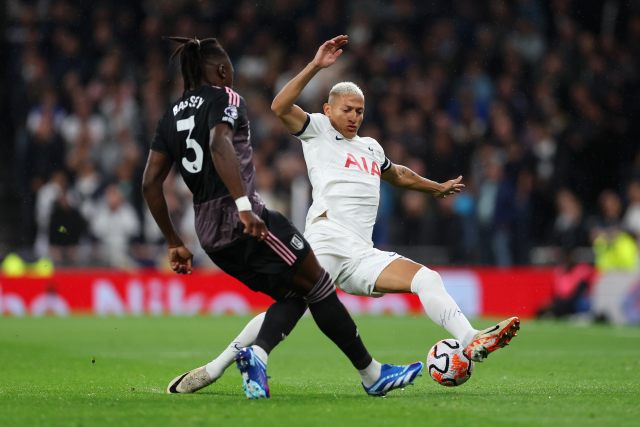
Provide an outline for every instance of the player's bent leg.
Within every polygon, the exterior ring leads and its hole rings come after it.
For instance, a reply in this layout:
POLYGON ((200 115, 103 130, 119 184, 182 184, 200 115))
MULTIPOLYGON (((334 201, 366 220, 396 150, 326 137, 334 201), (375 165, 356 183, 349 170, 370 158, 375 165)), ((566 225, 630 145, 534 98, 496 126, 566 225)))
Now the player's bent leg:
POLYGON ((412 384, 416 376, 420 375, 424 366, 422 362, 404 366, 382 365, 370 355, 364 345, 353 320, 339 299, 331 276, 320 267, 321 276, 311 291, 305 297, 314 320, 323 333, 337 345, 349 359, 360 374, 364 391, 371 395, 383 395, 391 390, 412 384))
POLYGON ((512 317, 482 331, 478 331, 474 336, 470 344, 465 347, 464 351, 467 356, 476 362, 481 362, 491 353, 508 345, 513 337, 517 336, 516 332, 520 329, 520 321, 518 317, 512 317))
POLYGON ((395 259, 380 274, 375 282, 374 291, 380 293, 412 293, 411 284, 415 276, 423 267, 423 266, 406 259, 395 259))
POLYGON ((469 344, 477 332, 471 325, 451 296, 447 293, 442 279, 438 273, 421 265, 405 259, 396 259, 381 273, 376 282, 374 289, 379 292, 412 292, 418 296, 429 318, 443 327, 465 346, 469 344))
POLYGON ((169 384, 166 390, 168 394, 176 394, 193 393, 212 384, 223 375, 225 370, 234 362, 237 353, 244 347, 252 345, 256 339, 265 317, 265 313, 261 313, 256 316, 247 324, 243 330, 216 359, 204 366, 200 367, 174 378, 169 384))
POLYGON ((248 399, 270 398, 270 393, 268 384, 267 367, 268 357, 271 351, 285 338, 290 334, 307 308, 307 303, 301 295, 307 295, 313 288, 315 283, 313 280, 314 274, 319 278, 321 269, 310 252, 300 265, 293 277, 292 282, 274 292, 271 296, 278 300, 270 306, 266 313, 264 321, 253 346, 242 350, 236 357, 237 367, 241 371, 243 382, 243 389, 248 399), (305 274, 301 275, 297 272, 302 270, 305 274))
POLYGON ((515 317, 506 320, 492 327, 482 331, 478 331, 473 328, 450 295, 446 291, 443 281, 438 273, 420 265, 404 259, 396 259, 381 273, 376 282, 374 290, 378 292, 390 293, 395 292, 407 292, 407 288, 413 293, 418 295, 427 314, 433 321, 441 325, 457 339, 461 342, 468 357, 476 362, 481 362, 491 353, 509 344, 519 328, 519 319, 515 317))

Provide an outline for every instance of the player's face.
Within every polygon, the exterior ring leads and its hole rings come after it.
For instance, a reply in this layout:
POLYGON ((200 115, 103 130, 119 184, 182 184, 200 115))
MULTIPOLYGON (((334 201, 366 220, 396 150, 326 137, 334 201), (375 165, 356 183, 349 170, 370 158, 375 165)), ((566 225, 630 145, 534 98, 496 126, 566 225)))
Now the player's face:
POLYGON ((335 96, 330 100, 331 102, 324 105, 324 110, 325 114, 330 120, 334 128, 344 136, 350 139, 356 136, 358 130, 361 125, 363 119, 364 105, 364 99, 357 95, 342 95, 335 96))

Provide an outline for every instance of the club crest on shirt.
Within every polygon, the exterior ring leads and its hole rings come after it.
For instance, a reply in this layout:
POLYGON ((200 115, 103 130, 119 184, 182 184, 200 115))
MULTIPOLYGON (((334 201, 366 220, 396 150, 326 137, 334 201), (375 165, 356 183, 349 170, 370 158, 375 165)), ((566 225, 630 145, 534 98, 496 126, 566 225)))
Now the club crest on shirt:
POLYGON ((235 120, 239 117, 238 116, 237 107, 233 105, 229 105, 224 111, 225 114, 231 118, 235 120))
POLYGON ((301 250, 304 248, 304 244, 302 239, 296 234, 295 234, 290 242, 292 247, 297 250, 301 250))

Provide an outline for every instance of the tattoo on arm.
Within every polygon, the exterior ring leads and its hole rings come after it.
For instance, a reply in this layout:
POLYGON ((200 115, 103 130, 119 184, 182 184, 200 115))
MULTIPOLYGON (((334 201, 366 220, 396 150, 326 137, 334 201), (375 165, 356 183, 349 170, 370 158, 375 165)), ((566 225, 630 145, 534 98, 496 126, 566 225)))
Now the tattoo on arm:
POLYGON ((415 172, 412 171, 403 166, 402 166, 401 170, 402 176, 403 174, 404 176, 407 171, 411 172, 411 175, 414 176, 416 175, 415 172))

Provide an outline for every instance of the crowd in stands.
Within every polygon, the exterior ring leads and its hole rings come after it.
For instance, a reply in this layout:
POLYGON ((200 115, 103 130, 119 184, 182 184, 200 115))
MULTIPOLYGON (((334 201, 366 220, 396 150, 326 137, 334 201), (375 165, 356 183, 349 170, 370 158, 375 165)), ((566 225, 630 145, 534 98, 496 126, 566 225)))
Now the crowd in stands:
MULTIPOLYGON (((12 0, 6 3, 7 24, 2 35, 7 60, 4 79, 15 125, 14 183, 22 199, 21 214, 37 255, 47 255, 60 265, 109 265, 123 267, 160 265, 166 252, 162 236, 141 198, 141 178, 155 126, 170 104, 182 95, 183 84, 177 64, 167 61, 176 46, 161 36, 217 37, 230 56, 235 69, 235 90, 247 100, 258 190, 268 206, 290 215, 291 183, 307 173, 299 141, 287 133, 269 107, 276 93, 312 59, 319 45, 335 35, 348 34, 350 43, 334 66, 321 72, 305 89, 297 103, 308 112, 320 112, 333 83, 352 80, 364 90, 366 107, 360 135, 378 139, 389 159, 433 180, 444 181, 464 175, 465 192, 440 201, 423 194, 397 190, 383 182, 374 242, 380 248, 411 245, 440 246, 451 264, 511 265, 531 264, 532 247, 556 247, 555 263, 570 259, 575 248, 592 246, 597 256, 619 246, 626 256, 602 261, 606 267, 634 268, 637 262, 637 239, 640 235, 640 123, 640 1, 610 0, 320 0, 280 0, 225 2, 212 0, 128 1, 12 0)), ((174 170, 164 186, 170 212, 188 247, 197 250, 191 194, 174 170)), ((195 261, 206 264, 207 256, 199 250, 195 261)))

